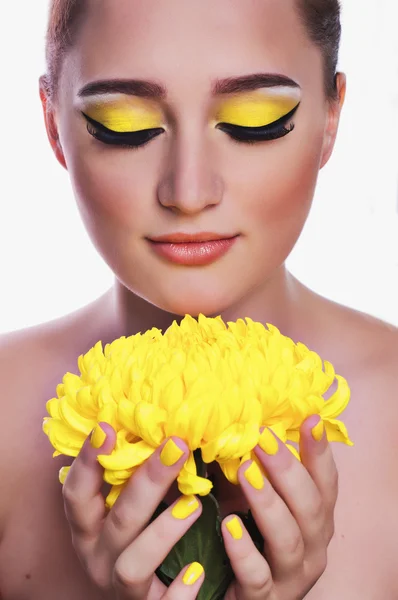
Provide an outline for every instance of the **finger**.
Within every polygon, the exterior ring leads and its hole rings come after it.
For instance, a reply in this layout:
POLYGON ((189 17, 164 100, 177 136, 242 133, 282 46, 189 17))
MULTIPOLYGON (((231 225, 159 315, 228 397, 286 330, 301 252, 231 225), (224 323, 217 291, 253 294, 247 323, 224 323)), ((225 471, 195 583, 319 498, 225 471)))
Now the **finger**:
POLYGON ((302 569, 304 554, 304 541, 298 524, 285 502, 278 494, 270 482, 265 477, 255 461, 248 461, 239 468, 238 478, 244 493, 247 499, 256 524, 264 539, 264 550, 272 571, 274 580, 282 579, 285 575, 302 569))
POLYGON ((327 527, 327 537, 329 542, 333 534, 333 515, 338 495, 338 473, 333 456, 331 447, 326 436, 323 423, 319 416, 313 415, 303 423, 300 433, 300 453, 303 464, 309 473, 317 488, 322 498, 325 508, 328 520, 327 527))
POLYGON ((267 473, 272 486, 285 503, 297 523, 303 539, 305 548, 318 548, 324 543, 326 511, 321 494, 311 476, 305 467, 292 453, 286 446, 269 428, 265 428, 260 437, 259 444, 255 449, 255 454, 267 473))
POLYGON ((100 540, 100 548, 113 555, 115 560, 132 541, 140 534, 152 517, 155 511, 164 498, 168 490, 178 475, 188 455, 188 449, 184 442, 177 438, 171 438, 156 450, 150 458, 141 465, 130 479, 106 518, 100 540))
POLYGON ((101 490, 103 483, 103 469, 96 459, 99 454, 109 454, 113 449, 116 439, 116 435, 112 427, 106 423, 100 423, 86 440, 79 454, 74 461, 68 473, 63 488, 63 495, 66 515, 70 525, 75 546, 94 543, 99 535, 105 513, 105 505, 101 490))
POLYGON ((259 553, 246 529, 243 525, 241 520, 235 515, 230 515, 222 522, 222 533, 226 550, 237 581, 232 585, 238 589, 232 589, 227 593, 226 598, 233 597, 237 597, 241 600, 266 600, 271 597, 271 593, 274 586, 270 568, 264 557, 259 553))
POLYGON ((195 600, 204 581, 205 577, 203 566, 199 562, 195 562, 185 567, 173 582, 162 597, 162 600, 195 600))
POLYGON ((202 505, 195 496, 183 496, 167 509, 142 532, 126 549, 116 561, 114 572, 114 585, 120 596, 120 600, 141 600, 146 599, 153 580, 155 571, 164 560, 171 550, 202 513, 202 505))

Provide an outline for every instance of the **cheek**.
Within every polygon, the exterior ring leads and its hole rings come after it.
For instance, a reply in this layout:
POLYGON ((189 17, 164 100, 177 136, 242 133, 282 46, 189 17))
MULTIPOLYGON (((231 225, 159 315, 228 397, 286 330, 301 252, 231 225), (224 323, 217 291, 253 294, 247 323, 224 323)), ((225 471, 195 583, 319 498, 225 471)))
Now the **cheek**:
POLYGON ((69 169, 78 205, 87 227, 91 230, 117 231, 119 237, 124 232, 131 234, 131 229, 138 228, 149 208, 149 202, 142 201, 149 195, 148 185, 151 180, 144 165, 136 158, 132 160, 129 151, 117 152, 110 152, 106 149, 104 151, 82 154, 72 154, 69 169))
POLYGON ((291 248, 294 244, 303 227, 311 206, 319 171, 322 142, 322 135, 314 137, 310 142, 301 145, 297 144, 275 147, 254 160, 242 163, 239 197, 245 198, 245 212, 250 223, 251 229, 259 233, 264 241, 269 240, 273 245, 280 244, 291 248))

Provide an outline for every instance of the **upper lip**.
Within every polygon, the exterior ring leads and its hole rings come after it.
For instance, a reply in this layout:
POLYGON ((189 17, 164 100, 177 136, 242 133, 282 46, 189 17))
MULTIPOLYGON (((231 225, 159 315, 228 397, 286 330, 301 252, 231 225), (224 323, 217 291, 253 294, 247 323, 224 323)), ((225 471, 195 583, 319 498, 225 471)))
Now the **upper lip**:
POLYGON ((180 243, 199 242, 203 242, 214 241, 224 239, 229 239, 237 236, 236 234, 232 235, 228 234, 222 234, 210 232, 201 232, 199 233, 175 233, 154 237, 148 238, 154 242, 180 243))

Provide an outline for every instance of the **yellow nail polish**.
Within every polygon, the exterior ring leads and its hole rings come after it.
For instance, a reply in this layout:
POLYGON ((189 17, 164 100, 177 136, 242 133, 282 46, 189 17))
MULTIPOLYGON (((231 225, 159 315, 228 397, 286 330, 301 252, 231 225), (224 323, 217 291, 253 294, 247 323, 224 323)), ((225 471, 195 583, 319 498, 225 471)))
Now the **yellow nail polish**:
POLYGON ((257 464, 253 461, 249 468, 244 472, 244 476, 251 486, 260 491, 264 486, 264 477, 260 469, 257 464))
POLYGON ((163 448, 160 455, 160 459, 163 465, 167 466, 171 466, 175 464, 181 457, 185 452, 179 448, 172 439, 169 439, 163 448))
POLYGON ((239 520, 235 515, 231 520, 226 523, 226 527, 229 532, 233 538, 233 539, 237 540, 241 539, 243 534, 243 530, 239 520))
POLYGON ((197 562, 193 562, 188 568, 184 575, 182 580, 184 584, 188 585, 192 585, 197 581, 204 571, 204 570, 203 566, 199 563, 197 562))
POLYGON ((66 480, 68 474, 70 470, 70 466, 64 466, 66 467, 62 467, 59 472, 59 482, 62 484, 64 484, 66 480))
POLYGON ((266 454, 271 455, 275 455, 278 451, 279 447, 277 439, 275 437, 268 428, 265 428, 261 435, 258 443, 260 447, 266 454))
POLYGON ((313 428, 312 429, 312 434, 313 438, 315 441, 319 441, 322 439, 324 431, 324 424, 322 420, 322 418, 317 425, 313 428))
POLYGON ((199 506, 199 503, 196 497, 192 495, 182 496, 174 506, 172 510, 172 516, 178 519, 184 519, 188 517, 196 511, 199 506))
POLYGON ((91 443, 92 447, 98 449, 102 446, 106 439, 106 434, 99 424, 98 424, 93 431, 91 437, 91 443))

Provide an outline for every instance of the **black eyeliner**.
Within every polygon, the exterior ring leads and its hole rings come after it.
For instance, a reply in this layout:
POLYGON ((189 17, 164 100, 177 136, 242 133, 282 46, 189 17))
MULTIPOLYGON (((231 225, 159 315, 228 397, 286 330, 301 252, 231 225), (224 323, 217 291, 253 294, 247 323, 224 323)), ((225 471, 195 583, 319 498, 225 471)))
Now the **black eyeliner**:
POLYGON ((116 132, 109 129, 100 123, 90 117, 82 111, 81 113, 88 122, 88 130, 91 135, 100 141, 109 145, 115 145, 132 147, 136 146, 140 146, 146 143, 165 130, 162 128, 156 128, 140 130, 135 132, 116 132), (90 124, 94 129, 89 128, 90 124))
POLYGON ((284 126, 289 119, 294 115, 301 103, 298 103, 291 111, 277 120, 265 126, 253 127, 249 127, 226 123, 221 123, 215 126, 234 138, 242 142, 251 140, 254 141, 277 139, 291 132, 294 128, 293 123, 288 130, 284 126))
MULTIPOLYGON (((300 105, 300 101, 291 111, 277 120, 267 125, 258 127, 249 127, 226 123, 220 123, 215 126, 229 135, 233 141, 244 144, 244 143, 251 144, 258 142, 275 140, 283 137, 289 133, 294 129, 294 124, 291 124, 289 128, 285 127, 286 122, 294 115, 300 105)), ((104 144, 117 146, 132 149, 141 147, 145 145, 155 137, 164 132, 164 128, 156 128, 140 130, 135 132, 116 132, 107 128, 81 111, 81 113, 86 120, 88 133, 93 137, 104 144)))

